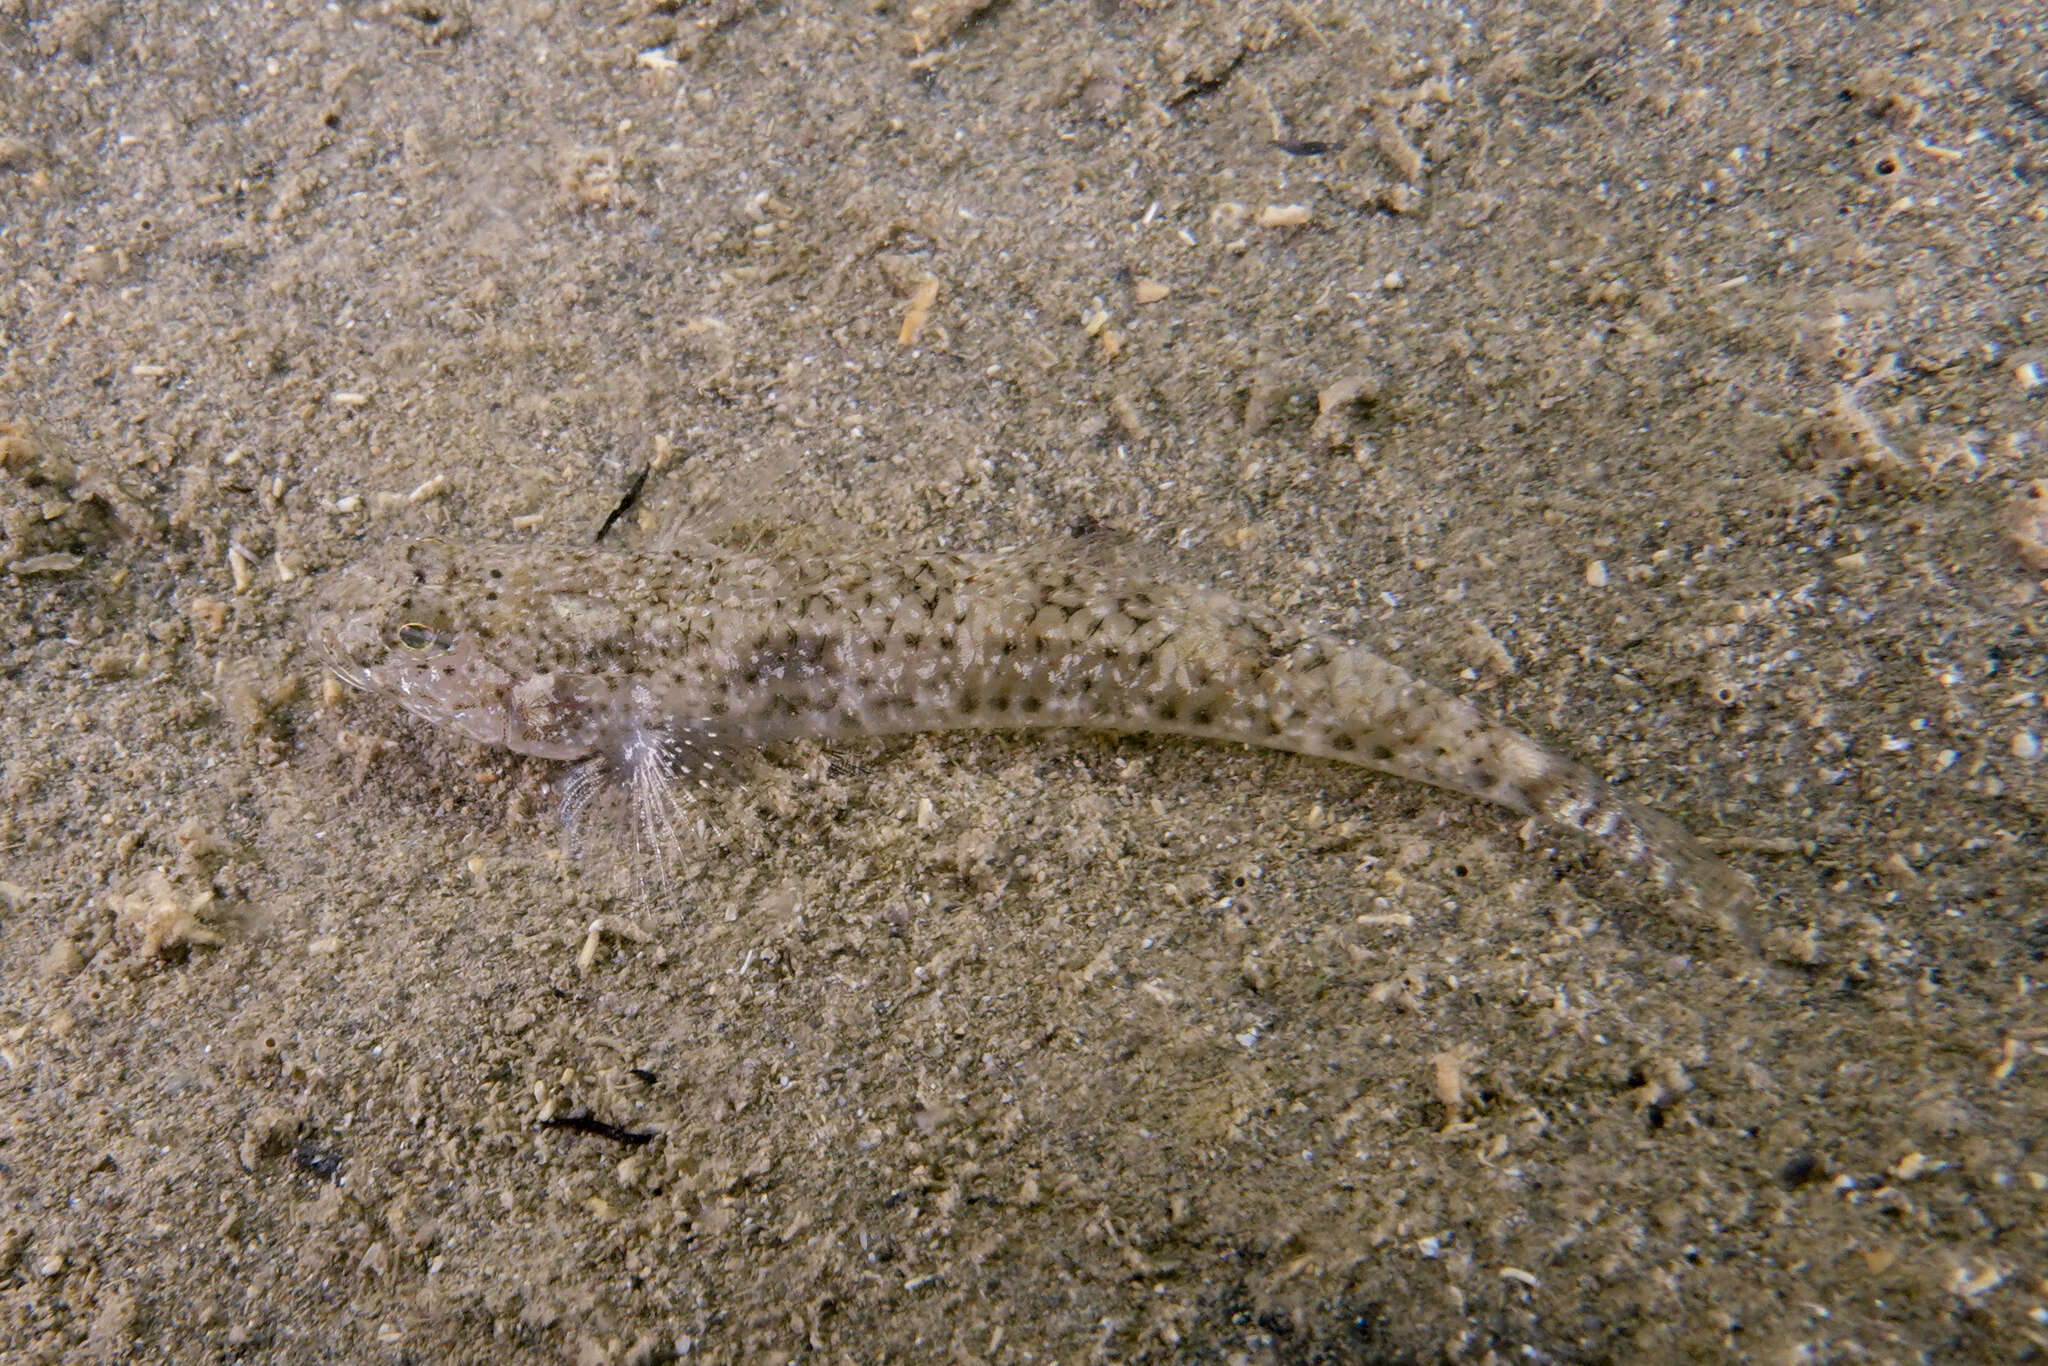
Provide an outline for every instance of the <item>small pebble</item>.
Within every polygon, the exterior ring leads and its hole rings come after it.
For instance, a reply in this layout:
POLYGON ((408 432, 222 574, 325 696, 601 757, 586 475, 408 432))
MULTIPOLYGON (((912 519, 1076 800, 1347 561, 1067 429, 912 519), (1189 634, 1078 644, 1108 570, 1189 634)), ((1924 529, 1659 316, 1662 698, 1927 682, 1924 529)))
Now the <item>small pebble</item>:
POLYGON ((1292 228, 1304 226, 1312 219, 1309 206, 1300 204, 1276 205, 1268 204, 1259 214, 1257 220, 1258 226, 1266 228, 1292 228))
POLYGON ((444 474, 437 474, 414 488, 407 496, 407 501, 413 504, 418 504, 442 497, 452 489, 452 482, 444 474))
POLYGON ((2013 550, 2024 563, 2035 569, 2048 569, 2048 479, 2033 479, 2016 492, 2003 513, 2004 528, 2013 550))
POLYGON ((2009 743, 2011 752, 2016 758, 2030 762, 2038 758, 2041 752, 2041 741, 2033 732, 2024 730, 2014 734, 2009 743))
POLYGON ((84 563, 83 557, 69 552, 54 552, 46 554, 33 556, 11 562, 6 566, 9 572, 18 576, 48 573, 65 573, 77 568, 84 563))
POLYGON ((1608 570, 1603 560, 1588 561, 1584 573, 1585 580, 1589 586, 1601 589, 1609 584, 1608 570))

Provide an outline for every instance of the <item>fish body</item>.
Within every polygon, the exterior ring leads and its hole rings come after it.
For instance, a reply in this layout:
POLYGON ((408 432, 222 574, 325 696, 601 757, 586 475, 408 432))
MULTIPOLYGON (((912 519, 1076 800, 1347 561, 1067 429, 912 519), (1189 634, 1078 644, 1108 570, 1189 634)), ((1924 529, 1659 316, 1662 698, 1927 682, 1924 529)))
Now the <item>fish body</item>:
POLYGON ((752 752, 773 744, 976 728, 1075 728, 1232 742, 1344 762, 1447 789, 1579 830, 1663 887, 1676 890, 1743 939, 1753 886, 1665 816, 1628 802, 1597 775, 1376 654, 1228 596, 1135 567, 1098 535, 1027 552, 776 557, 698 545, 646 552, 414 542, 342 574, 316 613, 314 639, 339 677, 476 742, 579 765, 566 787, 565 819, 612 783, 630 792, 640 829, 658 849, 667 842, 691 789, 737 773, 752 752))

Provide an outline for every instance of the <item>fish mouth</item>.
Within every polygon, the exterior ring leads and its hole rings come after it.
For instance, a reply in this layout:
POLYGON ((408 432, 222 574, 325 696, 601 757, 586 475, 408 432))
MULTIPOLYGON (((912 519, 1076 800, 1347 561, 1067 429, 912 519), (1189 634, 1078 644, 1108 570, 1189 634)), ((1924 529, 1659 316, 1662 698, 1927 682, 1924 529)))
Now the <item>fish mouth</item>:
POLYGON ((329 669, 344 682, 359 690, 375 690, 370 670, 390 653, 391 642, 387 639, 382 624, 394 610, 379 576, 358 565, 340 569, 324 582, 313 604, 308 634, 329 669))
POLYGON ((387 640, 370 614, 335 613, 316 619, 311 635, 330 673, 358 691, 390 698, 412 714, 470 740, 489 745, 505 745, 508 725, 507 691, 511 675, 482 654, 475 640, 465 637, 423 659, 404 656, 387 640))
POLYGON ((331 612, 315 618, 311 635, 329 671, 351 687, 365 691, 374 690, 370 667, 360 661, 383 643, 375 630, 361 618, 331 612))

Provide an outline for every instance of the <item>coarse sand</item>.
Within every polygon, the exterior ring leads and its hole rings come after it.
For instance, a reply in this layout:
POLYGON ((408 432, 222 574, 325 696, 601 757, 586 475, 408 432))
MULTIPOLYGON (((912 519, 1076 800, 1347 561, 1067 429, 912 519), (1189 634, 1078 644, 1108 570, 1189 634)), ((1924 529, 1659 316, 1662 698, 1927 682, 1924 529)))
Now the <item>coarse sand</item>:
POLYGON ((1426 4, 1163 0, 556 4, 0 1, 0 1362, 741 1363, 2007 1362, 2048 1357, 2048 871, 2048 653, 2048 29, 2037 6, 1426 4), (1112 525, 1186 573, 1374 646, 1665 809, 1760 883, 1761 956, 1681 918, 1572 838, 1416 785, 1224 746, 1077 735, 935 737, 780 753, 713 795, 677 875, 636 881, 629 838, 563 849, 557 766, 482 750, 333 684, 304 628, 323 576, 406 537, 588 543, 644 471, 620 543, 698 525, 785 546, 821 537, 989 549, 1112 525))

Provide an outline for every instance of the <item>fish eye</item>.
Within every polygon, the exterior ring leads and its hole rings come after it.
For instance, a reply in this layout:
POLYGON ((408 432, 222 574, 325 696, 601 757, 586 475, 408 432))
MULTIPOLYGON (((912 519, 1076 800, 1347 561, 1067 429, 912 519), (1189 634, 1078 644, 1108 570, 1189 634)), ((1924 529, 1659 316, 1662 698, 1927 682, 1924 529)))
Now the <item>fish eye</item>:
POLYGON ((426 624, 418 622, 408 622, 401 626, 396 634, 397 643, 409 651, 422 652, 428 649, 435 641, 435 632, 426 624))

